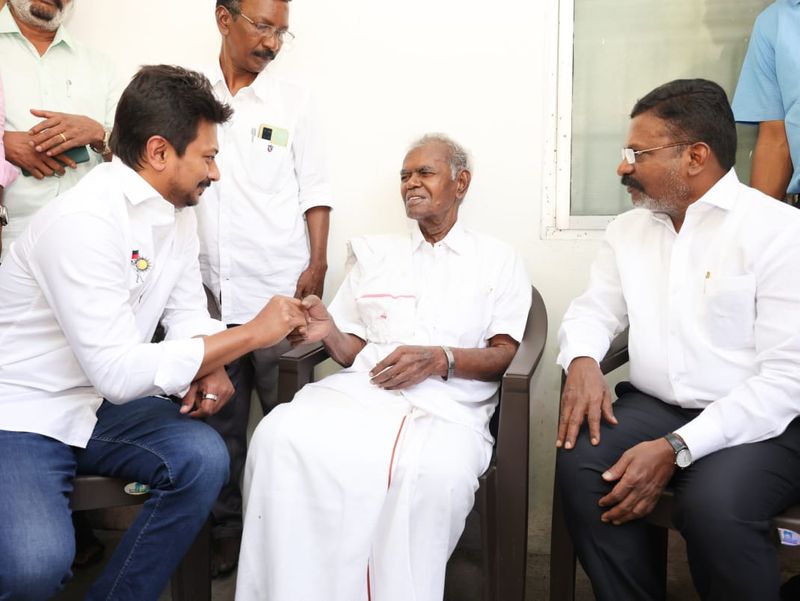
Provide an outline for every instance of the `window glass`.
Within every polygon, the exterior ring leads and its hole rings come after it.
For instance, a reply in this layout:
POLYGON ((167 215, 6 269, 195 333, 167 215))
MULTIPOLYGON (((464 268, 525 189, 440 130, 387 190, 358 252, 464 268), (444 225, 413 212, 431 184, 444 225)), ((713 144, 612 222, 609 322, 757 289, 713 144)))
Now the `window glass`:
MULTIPOLYGON (((614 215, 630 208, 630 201, 616 174, 621 149, 626 137, 630 111, 637 99, 659 85, 673 79, 702 77, 718 82, 732 98, 755 18, 771 1, 766 0, 574 0, 574 41, 572 105, 571 214, 578 216, 614 215)), ((737 173, 742 181, 749 182, 750 156, 755 139, 756 126, 738 126, 737 173)))

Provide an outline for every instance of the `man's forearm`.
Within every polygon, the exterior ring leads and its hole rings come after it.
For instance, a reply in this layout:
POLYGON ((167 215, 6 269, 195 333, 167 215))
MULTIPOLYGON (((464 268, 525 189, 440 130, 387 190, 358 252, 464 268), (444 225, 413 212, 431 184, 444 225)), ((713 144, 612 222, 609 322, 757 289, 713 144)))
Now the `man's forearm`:
POLYGON ((783 121, 768 121, 759 124, 758 136, 753 154, 750 185, 755 188, 779 200, 784 200, 793 171, 793 167, 790 154, 789 146, 783 121))
POLYGON ((499 381, 511 362, 519 345, 508 335, 497 335, 490 339, 490 346, 483 348, 451 348, 455 362, 455 376, 467 379, 486 381, 499 381))
POLYGON ((365 341, 355 335, 342 332, 332 321, 330 333, 321 340, 333 360, 345 367, 349 367, 353 362, 355 358, 365 345, 365 341))
POLYGON ((330 215, 330 207, 322 206, 317 206, 309 209, 305 214, 309 237, 310 259, 310 265, 320 268, 327 268, 327 248, 329 231, 330 215))

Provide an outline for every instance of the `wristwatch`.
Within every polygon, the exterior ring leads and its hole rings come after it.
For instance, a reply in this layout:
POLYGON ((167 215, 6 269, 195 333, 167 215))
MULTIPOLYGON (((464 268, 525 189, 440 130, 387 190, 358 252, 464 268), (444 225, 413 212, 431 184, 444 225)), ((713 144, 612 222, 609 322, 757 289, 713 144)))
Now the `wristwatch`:
POLYGON ((664 437, 672 447, 675 453, 675 465, 682 469, 689 467, 693 462, 692 456, 690 450, 681 436, 674 432, 666 435, 664 437))
POLYGON ((447 346, 440 346, 446 357, 448 364, 448 368, 447 375, 442 378, 445 380, 449 380, 453 376, 455 369, 455 359, 451 349, 447 346))
POLYGON ((0 226, 7 226, 8 224, 8 215, 6 207, 4 205, 0 205, 0 226))
POLYGON ((102 142, 94 143, 90 144, 90 148, 95 152, 104 156, 111 153, 109 143, 111 132, 111 130, 107 128, 104 128, 104 136, 102 142))

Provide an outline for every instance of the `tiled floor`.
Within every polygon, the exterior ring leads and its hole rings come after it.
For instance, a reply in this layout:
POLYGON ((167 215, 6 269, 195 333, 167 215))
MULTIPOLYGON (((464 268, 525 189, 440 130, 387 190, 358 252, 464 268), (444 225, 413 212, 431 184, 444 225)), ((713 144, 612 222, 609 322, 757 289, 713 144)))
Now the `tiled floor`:
MULTIPOLYGON (((481 601, 481 557, 479 547, 479 534, 477 523, 470 522, 461 545, 452 558, 448 571, 445 601, 481 601)), ((670 544, 668 574, 668 601, 693 601, 699 599, 692 587, 683 544, 679 536, 671 536, 670 544)), ((549 599, 549 555, 529 555, 527 578, 528 586, 527 601, 543 601, 549 599)), ((56 601, 80 601, 92 580, 101 568, 97 566, 77 573, 64 592, 56 597, 56 601)), ((235 574, 213 581, 213 601, 233 601, 235 588, 235 574)), ((594 598, 588 580, 579 568, 577 584, 576 601, 590 601, 594 598)), ((785 576, 800 572, 800 556, 795 552, 782 554, 782 565, 785 576)), ((107 552, 109 554, 119 536, 117 532, 102 531, 98 533, 108 545, 107 552)), ((171 596, 166 590, 158 601, 170 601, 171 596)))

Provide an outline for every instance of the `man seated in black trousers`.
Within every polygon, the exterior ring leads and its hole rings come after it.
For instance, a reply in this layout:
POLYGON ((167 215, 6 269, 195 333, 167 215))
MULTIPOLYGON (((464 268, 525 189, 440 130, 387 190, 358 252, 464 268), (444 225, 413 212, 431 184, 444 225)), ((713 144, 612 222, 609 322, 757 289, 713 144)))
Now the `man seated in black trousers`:
POLYGON ((694 584, 703 600, 778 600, 779 574, 771 517, 800 499, 800 357, 800 212, 740 183, 733 168, 736 146, 735 120, 721 87, 706 80, 677 80, 656 88, 635 104, 618 172, 636 207, 611 223, 591 271, 589 289, 572 303, 561 326, 559 364, 567 370, 557 441, 557 476, 565 506, 567 522, 580 559, 600 600, 665 599, 664 580, 650 541, 655 531, 644 520, 667 485, 675 489, 675 524, 685 539, 694 584), (598 365, 613 337, 629 326, 630 385, 613 405, 598 365))

